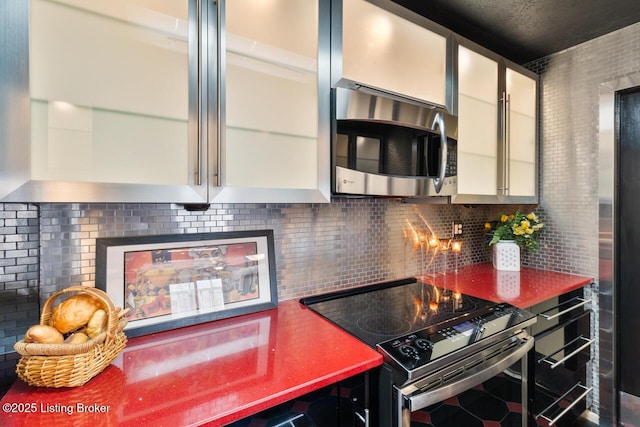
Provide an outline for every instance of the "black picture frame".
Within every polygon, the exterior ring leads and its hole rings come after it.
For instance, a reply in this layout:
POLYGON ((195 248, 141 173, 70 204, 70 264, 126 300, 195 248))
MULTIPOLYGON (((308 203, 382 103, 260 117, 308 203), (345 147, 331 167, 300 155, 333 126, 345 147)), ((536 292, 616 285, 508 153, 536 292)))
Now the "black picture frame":
POLYGON ((132 237, 96 238, 96 269, 95 286, 108 294, 117 306, 130 309, 125 333, 129 338, 275 308, 278 304, 273 229, 208 233, 138 236, 132 237))

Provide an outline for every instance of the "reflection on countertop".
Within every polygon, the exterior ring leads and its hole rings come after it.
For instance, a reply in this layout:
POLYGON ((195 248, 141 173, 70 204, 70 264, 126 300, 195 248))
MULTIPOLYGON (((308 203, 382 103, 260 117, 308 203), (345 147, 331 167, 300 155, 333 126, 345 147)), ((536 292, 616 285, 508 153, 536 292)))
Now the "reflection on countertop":
POLYGON ((491 264, 478 264, 458 268, 458 272, 450 271, 444 274, 418 276, 419 280, 447 289, 495 302, 506 302, 517 307, 525 309, 556 296, 561 295, 589 284, 595 280, 591 277, 527 268, 515 272, 495 270, 491 264))
POLYGON ((131 339, 123 352, 110 367, 82 387, 66 389, 33 388, 18 379, 3 399, 2 404, 30 404, 29 411, 18 410, 0 412, 0 426, 63 425, 136 425, 224 425, 380 365, 383 359, 377 352, 301 305, 296 301, 281 302, 279 308, 131 339))

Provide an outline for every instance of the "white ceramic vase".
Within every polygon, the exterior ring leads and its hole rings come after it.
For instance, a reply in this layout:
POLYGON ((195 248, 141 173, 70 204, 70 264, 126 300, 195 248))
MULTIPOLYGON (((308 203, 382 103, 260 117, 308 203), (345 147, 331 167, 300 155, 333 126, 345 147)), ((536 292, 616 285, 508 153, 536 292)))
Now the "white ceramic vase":
POLYGON ((502 240, 493 245, 493 265, 496 270, 507 271, 520 271, 520 248, 514 241, 502 240))

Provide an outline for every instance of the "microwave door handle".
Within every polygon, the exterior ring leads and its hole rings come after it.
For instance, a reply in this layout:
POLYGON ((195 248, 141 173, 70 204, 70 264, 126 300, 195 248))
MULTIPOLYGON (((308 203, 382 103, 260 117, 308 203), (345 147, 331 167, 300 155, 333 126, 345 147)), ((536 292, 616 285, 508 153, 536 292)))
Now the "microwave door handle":
POLYGON ((432 126, 434 130, 437 125, 440 132, 440 138, 441 142, 440 147, 440 163, 438 177, 434 178, 434 185, 436 193, 440 193, 443 186, 446 172, 446 166, 448 154, 447 151, 447 139, 444 121, 442 116, 440 113, 436 113, 432 126))

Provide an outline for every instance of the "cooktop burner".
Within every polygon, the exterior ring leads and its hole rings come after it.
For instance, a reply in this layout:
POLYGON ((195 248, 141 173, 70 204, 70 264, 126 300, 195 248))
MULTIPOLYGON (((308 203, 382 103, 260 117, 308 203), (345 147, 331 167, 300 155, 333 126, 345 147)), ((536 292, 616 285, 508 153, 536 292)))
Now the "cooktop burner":
POLYGON ((357 326, 365 332, 373 334, 395 335, 407 333, 411 327, 410 323, 400 318, 387 316, 380 314, 366 314, 357 320, 357 326))
POLYGON ((468 315, 495 304, 488 301, 442 289, 428 284, 419 283, 412 278, 389 283, 375 285, 303 299, 301 302, 374 348, 377 344, 399 336, 413 333, 433 325, 468 315))

